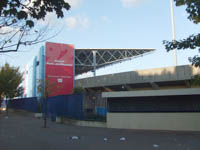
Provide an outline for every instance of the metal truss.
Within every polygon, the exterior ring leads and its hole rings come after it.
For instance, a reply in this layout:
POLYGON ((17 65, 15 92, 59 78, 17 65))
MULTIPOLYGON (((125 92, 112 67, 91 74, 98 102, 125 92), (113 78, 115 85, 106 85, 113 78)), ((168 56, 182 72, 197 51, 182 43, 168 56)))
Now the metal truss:
POLYGON ((128 48, 130 49, 75 49, 75 71, 76 75, 84 73, 89 71, 93 71, 95 76, 95 70, 105 66, 109 65, 123 61, 134 58, 139 56, 143 56, 145 54, 149 54, 149 53, 154 51, 156 49, 134 49, 128 48))

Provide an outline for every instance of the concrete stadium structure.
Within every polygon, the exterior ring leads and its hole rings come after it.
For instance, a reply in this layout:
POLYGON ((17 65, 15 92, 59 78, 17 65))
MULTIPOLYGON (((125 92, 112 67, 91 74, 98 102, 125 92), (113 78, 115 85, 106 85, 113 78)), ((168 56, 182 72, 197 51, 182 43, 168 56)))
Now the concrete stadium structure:
POLYGON ((23 93, 23 97, 40 97, 42 94, 38 90, 39 81, 45 81, 48 76, 48 80, 53 82, 54 79, 54 85, 58 83, 61 88, 62 86, 64 91, 70 90, 69 92, 61 92, 67 94, 71 94, 74 86, 74 82, 75 76, 91 71, 95 74, 97 69, 121 62, 127 60, 133 59, 139 57, 149 54, 155 51, 155 49, 149 48, 142 48, 138 49, 134 48, 74 48, 74 46, 70 44, 55 43, 47 42, 41 47, 37 55, 32 58, 24 67, 23 86, 24 90, 23 93), (58 69, 58 66, 73 66, 73 69, 67 71, 64 68, 58 69), (74 61, 67 64, 62 64, 62 62, 66 62, 70 60, 74 61), (48 65, 56 68, 52 69, 49 69, 48 65), (52 62, 46 62, 50 57, 52 62), (66 79, 71 78, 69 81, 66 79), (58 73, 65 71, 64 73, 58 73), (48 75, 48 71, 50 74, 48 75), (57 77, 57 82, 56 80, 57 77))
POLYGON ((200 131, 200 88, 196 87, 191 84, 191 79, 196 75, 200 74, 200 69, 189 65, 182 66, 162 68, 143 70, 133 71, 115 74, 94 77, 76 80, 74 85, 77 87, 81 86, 91 93, 97 93, 91 96, 91 100, 85 104, 85 108, 93 107, 93 109, 100 107, 104 107, 108 109, 107 118, 107 127, 114 128, 141 129, 166 130, 183 130, 200 131), (95 105, 89 102, 94 101, 95 105))
POLYGON ((164 68, 160 68, 144 70, 139 70, 127 72, 100 76, 81 79, 75 81, 75 86, 81 86, 88 89, 98 90, 109 91, 123 91, 138 90, 153 89, 174 88, 183 88, 190 87, 189 81, 191 81, 191 78, 195 75, 200 73, 200 69, 198 68, 193 67, 189 65, 183 65, 185 66, 170 67, 164 68))
MULTIPOLYGON (((83 106, 84 112, 90 112, 105 116, 107 117, 107 127, 114 128, 141 129, 177 130, 185 130, 200 131, 200 102, 199 98, 200 94, 200 89, 191 84, 191 80, 195 75, 200 74, 200 69, 189 65, 182 66, 133 71, 107 75, 99 76, 95 76, 96 69, 137 57, 153 52, 156 49, 114 49, 116 48, 108 49, 96 49, 94 48, 90 49, 73 49, 74 53, 73 62, 73 80, 76 74, 77 75, 90 71, 94 72, 94 77, 75 80, 73 86, 78 87, 82 87, 86 89, 86 93, 84 97, 83 106)), ((41 93, 37 89, 38 85, 37 80, 45 80, 45 47, 43 46, 36 57, 27 64, 24 73, 24 97, 28 97, 41 96, 41 93)))

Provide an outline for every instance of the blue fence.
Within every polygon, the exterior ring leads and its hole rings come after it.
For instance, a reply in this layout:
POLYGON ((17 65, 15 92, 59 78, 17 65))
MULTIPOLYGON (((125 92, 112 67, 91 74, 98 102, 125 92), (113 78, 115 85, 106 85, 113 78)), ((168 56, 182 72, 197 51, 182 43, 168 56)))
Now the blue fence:
POLYGON ((32 112, 38 112, 38 102, 36 97, 32 97, 34 98, 25 98, 19 99, 9 100, 8 103, 8 107, 10 108, 24 110, 32 112))
POLYGON ((104 116, 105 117, 107 113, 107 109, 104 107, 97 107, 96 109, 96 113, 97 115, 104 116))
MULTIPOLYGON (((84 118, 83 111, 82 102, 83 104, 83 96, 81 95, 64 95, 60 96, 50 97, 48 100, 48 111, 49 115, 54 116, 63 116, 82 120, 84 118)), ((45 106, 44 104, 44 100, 43 102, 43 106, 45 106)), ((43 111, 45 108, 46 107, 43 107, 43 111)))
MULTIPOLYGON (((48 100, 48 115, 55 120, 56 116, 60 116, 69 117, 74 119, 78 119, 82 120, 84 119, 83 108, 83 96, 81 95, 64 95, 60 96, 50 97, 48 100)), ((8 104, 9 108, 11 108, 29 111, 32 112, 38 112, 39 108, 39 103, 36 97, 32 97, 34 98, 26 98, 10 100, 8 102, 10 103, 8 104)), ((43 100, 42 103, 42 112, 45 112, 45 100, 43 100)))

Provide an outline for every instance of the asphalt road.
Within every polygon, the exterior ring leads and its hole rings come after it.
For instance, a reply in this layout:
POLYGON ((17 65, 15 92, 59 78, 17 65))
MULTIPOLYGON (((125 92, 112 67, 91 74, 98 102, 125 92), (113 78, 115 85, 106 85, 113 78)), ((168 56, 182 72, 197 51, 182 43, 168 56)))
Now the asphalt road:
POLYGON ((20 113, 10 113, 8 118, 6 119, 3 114, 0 114, 0 150, 200 150, 200 132, 178 132, 156 131, 148 131, 126 130, 96 128, 80 127, 57 124, 48 120, 48 128, 42 128, 43 120, 24 115, 20 113), (125 138, 125 140, 120 140, 121 136, 125 138))

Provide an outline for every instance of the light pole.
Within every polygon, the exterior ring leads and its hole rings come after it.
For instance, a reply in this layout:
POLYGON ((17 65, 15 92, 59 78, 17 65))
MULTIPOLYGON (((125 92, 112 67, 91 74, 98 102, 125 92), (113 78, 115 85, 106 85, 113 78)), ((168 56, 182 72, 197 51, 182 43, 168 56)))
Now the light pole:
MULTIPOLYGON (((170 5, 171 13, 171 17, 172 31, 172 39, 174 43, 176 39, 175 38, 175 31, 174 18, 173 4, 173 0, 170 0, 170 5)), ((176 48, 172 49, 174 50, 174 65, 177 66, 177 59, 176 48)))

